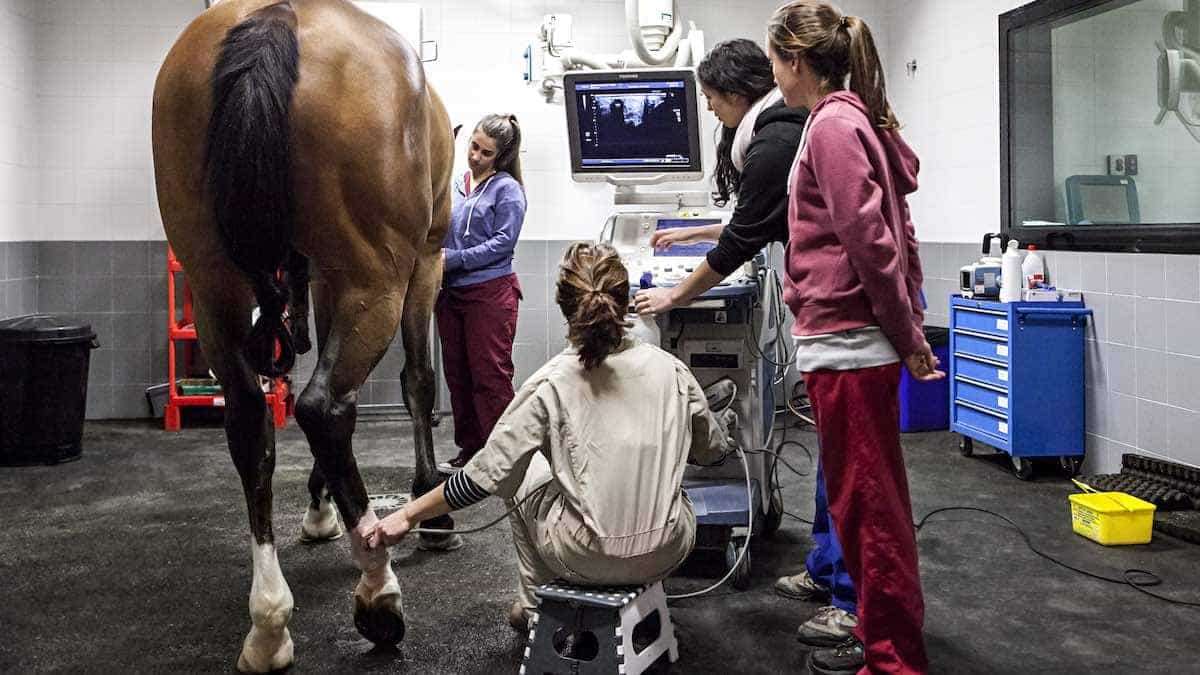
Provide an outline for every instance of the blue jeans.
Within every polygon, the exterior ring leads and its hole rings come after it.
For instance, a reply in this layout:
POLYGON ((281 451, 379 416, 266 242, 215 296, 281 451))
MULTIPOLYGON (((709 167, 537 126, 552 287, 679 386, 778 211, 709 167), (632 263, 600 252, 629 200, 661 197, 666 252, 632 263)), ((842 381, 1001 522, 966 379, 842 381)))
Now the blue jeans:
POLYGON ((818 456, 815 492, 815 513, 813 521, 812 536, 816 546, 809 552, 806 561, 806 567, 813 580, 831 590, 831 605, 857 616, 856 592, 842 557, 842 552, 828 507, 822 463, 818 456))

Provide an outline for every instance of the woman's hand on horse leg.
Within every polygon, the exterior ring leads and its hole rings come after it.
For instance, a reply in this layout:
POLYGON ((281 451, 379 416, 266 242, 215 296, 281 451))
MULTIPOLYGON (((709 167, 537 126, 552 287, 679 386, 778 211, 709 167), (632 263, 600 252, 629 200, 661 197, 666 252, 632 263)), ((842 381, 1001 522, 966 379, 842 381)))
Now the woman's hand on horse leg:
POLYGON ((374 529, 365 539, 366 546, 370 549, 395 545, 401 541, 411 530, 412 524, 408 518, 405 509, 400 509, 376 523, 374 529))

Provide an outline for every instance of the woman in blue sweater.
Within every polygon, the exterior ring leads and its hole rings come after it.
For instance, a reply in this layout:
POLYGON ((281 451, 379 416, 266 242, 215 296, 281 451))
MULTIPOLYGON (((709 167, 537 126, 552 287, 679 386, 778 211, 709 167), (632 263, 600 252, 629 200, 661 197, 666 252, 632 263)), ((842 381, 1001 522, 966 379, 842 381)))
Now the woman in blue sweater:
POLYGON ((523 224, 527 205, 519 163, 521 131, 514 115, 487 115, 474 127, 467 152, 469 170, 454 180, 451 226, 445 241, 443 285, 435 310, 443 351, 444 373, 450 392, 458 456, 438 466, 445 474, 457 471, 483 447, 498 418, 514 397, 512 350, 522 292, 512 266, 514 250, 523 224))

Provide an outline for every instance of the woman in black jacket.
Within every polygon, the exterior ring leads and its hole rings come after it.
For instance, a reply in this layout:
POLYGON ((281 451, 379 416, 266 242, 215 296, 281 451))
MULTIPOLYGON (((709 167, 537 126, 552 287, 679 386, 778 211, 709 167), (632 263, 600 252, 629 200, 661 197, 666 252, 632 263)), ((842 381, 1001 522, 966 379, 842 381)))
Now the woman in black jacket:
MULTIPOLYGON (((660 314, 687 304, 721 281, 773 241, 786 242, 789 236, 787 218, 787 179, 807 121, 808 110, 786 107, 775 85, 768 57, 754 41, 741 39, 719 43, 697 67, 697 76, 710 108, 723 124, 717 151, 714 202, 723 207, 736 194, 736 206, 728 225, 670 229, 657 232, 650 241, 655 248, 706 241, 718 241, 695 271, 674 287, 645 289, 636 294, 635 303, 639 314, 660 314)), ((780 578, 775 585, 777 592, 791 598, 829 602, 798 628, 798 641, 809 650, 837 645, 850 636, 857 623, 856 593, 844 563, 828 510, 822 467, 818 464, 813 533, 814 544, 800 573, 780 578)))
POLYGON ((807 110, 786 107, 775 86, 768 57, 754 41, 737 38, 717 44, 697 67, 697 77, 710 109, 723 124, 717 151, 714 203, 721 208, 736 194, 736 205, 728 225, 680 228, 658 231, 651 240, 653 247, 668 248, 672 245, 716 240, 717 244, 694 272, 674 287, 645 289, 636 294, 635 305, 640 314, 659 314, 687 304, 717 284, 773 241, 788 241, 786 181, 807 117, 807 110))

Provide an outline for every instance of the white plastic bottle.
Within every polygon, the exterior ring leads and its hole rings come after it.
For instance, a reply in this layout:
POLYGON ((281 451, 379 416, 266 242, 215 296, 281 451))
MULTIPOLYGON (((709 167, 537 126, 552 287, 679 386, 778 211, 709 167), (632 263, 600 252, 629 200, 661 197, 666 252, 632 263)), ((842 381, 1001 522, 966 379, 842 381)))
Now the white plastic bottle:
POLYGON ((1023 278, 1021 256, 1018 249, 1018 242, 1011 239, 1002 257, 1001 265, 1000 302, 1013 302, 1020 301, 1022 297, 1023 278))
POLYGON ((1036 288, 1042 283, 1046 283, 1045 269, 1044 262, 1041 256, 1037 253, 1036 246, 1030 245, 1028 248, 1028 252, 1022 264, 1022 273, 1025 283, 1025 288, 1036 288))

